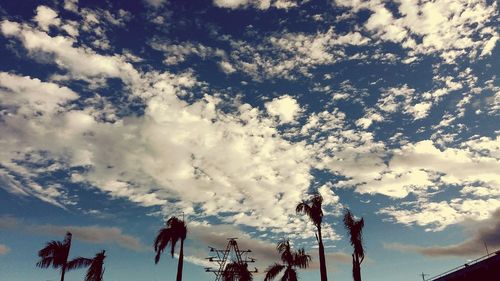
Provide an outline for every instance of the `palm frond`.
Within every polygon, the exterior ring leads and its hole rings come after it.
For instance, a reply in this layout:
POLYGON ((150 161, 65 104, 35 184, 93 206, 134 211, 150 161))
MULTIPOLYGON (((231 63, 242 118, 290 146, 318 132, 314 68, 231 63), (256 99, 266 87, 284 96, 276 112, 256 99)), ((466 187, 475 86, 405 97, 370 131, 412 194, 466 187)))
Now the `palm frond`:
POLYGON ((52 256, 48 256, 48 257, 41 258, 36 264, 37 267, 43 268, 47 268, 51 266, 52 264, 53 268, 56 268, 60 266, 60 265, 53 263, 54 259, 52 256))
POLYGON ((300 249, 293 254, 293 265, 300 268, 305 268, 309 267, 309 263, 311 260, 311 256, 305 253, 305 251, 302 247, 302 249, 300 249))
POLYGON ((87 267, 91 265, 92 261, 92 259, 80 257, 78 257, 68 262, 66 267, 67 267, 68 270, 78 269, 83 267, 87 267))
POLYGON ((154 245, 154 249, 156 253, 155 260, 155 264, 159 263, 160 257, 161 255, 172 238, 171 231, 171 229, 167 228, 162 228, 158 233, 157 237, 155 238, 154 245))
POLYGON ((161 255, 170 242, 171 245, 170 253, 173 258, 176 244, 180 240, 185 240, 187 233, 187 229, 186 225, 184 221, 178 219, 178 218, 174 216, 166 221, 166 227, 161 229, 158 233, 154 242, 154 249, 156 253, 155 258, 155 263, 159 262, 161 255))
POLYGON ((277 245, 277 250, 281 255, 280 254, 280 259, 286 264, 292 264, 293 262, 293 255, 291 251, 291 248, 289 240, 281 240, 277 245))
POLYGON ((39 249, 38 256, 42 259, 35 265, 42 268, 47 268, 52 265, 53 268, 57 268, 63 266, 66 262, 69 250, 69 246, 58 241, 51 241, 46 244, 46 246, 40 250, 39 249))
POLYGON ((352 214, 350 210, 346 208, 344 211, 344 216, 343 220, 345 228, 349 230, 349 231, 353 228, 354 224, 354 219, 352 214))
POLYGON ((290 245, 289 240, 285 240, 285 239, 277 243, 277 245, 276 248, 279 253, 284 253, 282 252, 290 251, 290 245))
POLYGON ((39 249, 38 256, 41 257, 45 257, 53 255, 56 253, 61 251, 64 247, 64 245, 59 241, 51 241, 47 243, 45 247, 40 250, 39 249))
POLYGON ((350 237, 350 244, 353 246, 355 255, 360 258, 360 262, 364 259, 365 253, 363 245, 363 234, 364 220, 363 218, 356 220, 350 210, 346 208, 344 212, 344 220, 343 218, 345 228, 348 230, 350 237))
POLYGON ((297 205, 296 209, 296 213, 302 213, 307 215, 314 224, 318 227, 321 225, 323 216, 322 207, 323 197, 318 193, 313 195, 311 199, 307 201, 303 201, 297 205))
POLYGON ((105 271, 104 266, 105 252, 104 250, 101 252, 96 254, 94 258, 92 260, 91 258, 91 263, 86 275, 84 281, 102 281, 104 272, 105 271))
POLYGON ((285 266, 281 264, 275 263, 275 264, 267 268, 265 272, 266 272, 266 277, 265 275, 264 281, 269 281, 274 279, 285 267, 285 266))
POLYGON ((171 243, 171 248, 170 253, 172 258, 174 257, 175 247, 176 243, 178 242, 179 238, 176 234, 175 236, 172 236, 170 241, 171 243))
POLYGON ((288 268, 287 268, 283 276, 280 281, 298 281, 298 278, 297 273, 295 269, 291 267, 290 267, 288 268))
POLYGON ((228 264, 227 264, 224 270, 222 275, 223 279, 221 280, 226 281, 231 281, 235 280, 242 281, 249 281, 253 280, 252 274, 248 269, 248 264, 246 263, 232 262, 228 264))

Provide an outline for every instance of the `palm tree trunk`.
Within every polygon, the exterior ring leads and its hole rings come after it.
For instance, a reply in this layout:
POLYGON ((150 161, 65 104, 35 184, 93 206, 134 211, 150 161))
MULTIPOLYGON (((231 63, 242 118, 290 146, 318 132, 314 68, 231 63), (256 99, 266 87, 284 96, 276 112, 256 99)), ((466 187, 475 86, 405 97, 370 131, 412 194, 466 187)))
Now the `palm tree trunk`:
POLYGON ((181 241, 179 256, 178 263, 177 276, 176 280, 178 281, 182 281, 183 262, 183 251, 184 241, 182 238, 181 241))
POLYGON ((354 281, 361 281, 361 277, 360 266, 359 258, 357 255, 353 254, 353 277, 354 281))
POLYGON ((63 265, 61 271, 61 281, 64 281, 65 273, 66 269, 66 265, 63 265))
POLYGON ((320 267, 321 281, 327 281, 327 274, 325 256, 324 247, 322 239, 321 229, 321 225, 317 227, 318 231, 318 237, 319 251, 320 267))

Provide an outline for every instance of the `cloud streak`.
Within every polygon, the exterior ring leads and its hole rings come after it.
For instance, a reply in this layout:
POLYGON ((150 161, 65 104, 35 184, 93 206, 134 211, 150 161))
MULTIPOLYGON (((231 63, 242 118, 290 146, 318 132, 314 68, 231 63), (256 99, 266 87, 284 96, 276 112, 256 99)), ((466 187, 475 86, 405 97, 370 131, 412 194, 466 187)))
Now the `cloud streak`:
POLYGON ((10 248, 5 245, 1 244, 0 245, 0 255, 4 255, 8 253, 10 250, 10 248))
POLYGON ((485 253, 484 243, 488 246, 490 253, 497 250, 500 250, 500 209, 497 209, 490 219, 480 222, 466 222, 466 226, 472 235, 469 239, 457 244, 445 246, 437 246, 425 247, 413 245, 408 245, 397 243, 389 243, 384 245, 385 248, 401 251, 405 251, 416 252, 426 256, 434 257, 451 256, 477 256, 486 254, 485 253))
POLYGON ((0 229, 16 231, 21 231, 25 233, 36 235, 48 235, 62 237, 68 231, 72 233, 74 239, 88 243, 97 244, 115 244, 121 247, 137 251, 144 251, 148 249, 140 240, 130 235, 124 234, 120 228, 114 227, 86 226, 62 226, 47 224, 24 224, 23 222, 11 217, 0 217, 0 229))

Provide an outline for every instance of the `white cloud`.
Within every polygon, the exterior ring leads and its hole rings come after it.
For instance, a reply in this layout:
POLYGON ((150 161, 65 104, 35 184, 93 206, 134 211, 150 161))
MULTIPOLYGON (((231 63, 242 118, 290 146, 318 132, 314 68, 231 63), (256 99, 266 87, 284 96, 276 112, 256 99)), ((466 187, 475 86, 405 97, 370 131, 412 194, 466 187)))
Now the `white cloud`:
POLYGON ((175 44, 154 39, 150 44, 152 48, 156 50, 161 51, 165 54, 165 58, 164 63, 167 65, 175 65, 184 62, 188 57, 193 56, 197 56, 203 59, 207 59, 213 57, 224 58, 226 55, 224 51, 220 49, 213 48, 205 46, 201 44, 197 44, 189 42, 185 42, 180 44, 175 44))
POLYGON ((289 32, 272 35, 261 39, 260 43, 230 40, 229 41, 233 50, 229 54, 230 61, 235 68, 251 76, 257 80, 264 78, 282 77, 291 80, 297 79, 298 75, 311 77, 311 69, 321 65, 330 65, 340 61, 346 59, 345 48, 352 46, 362 46, 367 44, 370 40, 362 35, 358 32, 351 32, 339 34, 332 28, 324 32, 317 32, 316 34, 298 33, 289 32), (277 61, 276 57, 280 57, 277 61))
POLYGON ((74 12, 78 12, 78 0, 64 0, 64 9, 74 12))
POLYGON ((219 64, 220 67, 224 73, 229 74, 233 73, 237 70, 232 66, 232 64, 226 61, 221 61, 219 64))
MULTIPOLYGON (((60 108, 64 103, 52 102, 50 108, 54 113, 43 118, 36 116, 28 118, 15 114, 4 116, 5 121, 0 127, 4 142, 1 158, 7 180, 15 176, 31 180, 31 185, 11 184, 22 192, 35 195, 54 204, 64 202, 64 187, 39 186, 36 182, 37 175, 49 169, 64 169, 70 167, 93 167, 73 179, 83 181, 113 197, 125 198, 144 206, 164 206, 166 211, 183 210, 189 217, 220 215, 225 222, 274 229, 292 233, 302 223, 298 220, 291 222, 290 217, 294 216, 294 209, 291 203, 299 202, 307 190, 311 179, 308 162, 309 152, 302 145, 289 142, 278 136, 274 121, 263 117, 264 113, 246 104, 240 105, 237 113, 229 114, 220 112, 217 108, 221 101, 210 96, 191 104, 178 99, 177 94, 182 95, 182 87, 193 87, 194 83, 188 76, 153 73, 143 74, 145 80, 134 86, 134 92, 145 100, 145 115, 138 117, 128 117, 110 122, 100 119, 100 113, 92 104, 83 109, 60 108), (17 160, 27 160, 42 167, 36 171, 27 169, 17 160), (182 203, 171 205, 166 199, 178 198, 182 203), (27 155, 38 155, 39 151, 44 151, 44 157, 34 158, 27 155), (46 167, 49 159, 55 162, 55 167, 46 167), (194 212, 195 206, 203 211, 194 212), (193 130, 186 131, 187 126, 193 130)), ((286 102, 275 109, 286 120, 297 115, 298 105, 286 102)), ((26 81, 40 86, 49 85, 56 90, 71 92, 66 88, 58 88, 53 84, 14 76, 13 80, 26 81)), ((19 97, 9 102, 21 112, 26 111, 30 106, 19 97)))
POLYGON ((146 3, 156 8, 160 7, 165 3, 168 1, 166 0, 144 0, 146 3))
POLYGON ((50 26, 58 26, 61 24, 61 20, 58 17, 58 16, 57 12, 50 8, 42 5, 37 7, 36 11, 37 13, 35 17, 34 16, 34 21, 37 22, 38 26, 42 29, 46 31, 48 31, 50 26))
POLYGON ((498 36, 494 36, 490 38, 484 46, 484 47, 480 55, 481 56, 491 55, 492 52, 496 45, 496 41, 497 42, 499 38, 498 36))
POLYGON ((347 8, 354 14, 362 10, 369 10, 373 13, 364 24, 364 28, 372 33, 373 37, 385 41, 391 41, 400 44, 407 49, 410 56, 421 54, 429 55, 437 52, 446 63, 453 63, 457 57, 468 55, 472 58, 477 57, 478 52, 482 49, 482 55, 489 54, 495 43, 498 34, 496 30, 490 27, 498 15, 496 2, 489 4, 485 1, 479 0, 466 2, 458 0, 445 0, 416 2, 411 0, 393 1, 398 10, 397 15, 385 7, 385 3, 379 0, 375 1, 353 1, 335 0, 336 5, 347 8))
POLYGON ((224 8, 235 9, 242 9, 252 7, 262 10, 266 10, 272 7, 279 9, 287 9, 295 7, 299 5, 303 1, 297 0, 213 0, 213 4, 218 7, 224 8))
POLYGON ((54 64, 63 69, 67 70, 78 79, 90 79, 100 77, 108 78, 115 77, 120 78, 129 83, 138 79, 139 73, 122 57, 117 55, 111 56, 105 56, 97 54, 92 50, 87 48, 82 47, 78 48, 72 46, 76 43, 73 38, 60 36, 52 37, 45 33, 17 23, 4 20, 0 25, 3 34, 7 37, 11 37, 18 38, 26 49, 31 52, 41 52, 53 55, 55 56, 54 64))
POLYGON ((279 117, 280 121, 284 123, 288 123, 293 122, 300 112, 301 110, 300 106, 296 100, 292 97, 288 95, 283 95, 283 96, 276 98, 269 102, 265 103, 266 110, 270 115, 279 117))
POLYGON ((54 83, 43 82, 38 79, 27 76, 23 77, 4 72, 0 72, 0 95, 3 105, 8 107, 18 114, 30 115, 43 114, 52 114, 63 109, 63 105, 70 101, 78 98, 78 95, 69 88, 60 86, 54 83))
MULTIPOLYGON (((414 119, 425 118, 433 104, 452 91, 460 90, 463 82, 449 77, 436 77, 435 82, 440 85, 422 94, 407 85, 383 88, 379 101, 356 123, 360 128, 353 129, 343 112, 335 108, 309 114, 303 126, 295 122, 305 111, 294 97, 284 95, 266 103, 265 110, 243 103, 208 94, 195 101, 186 102, 186 98, 206 86, 192 71, 177 73, 137 70, 129 61, 141 61, 130 54, 106 56, 76 42, 77 33, 62 27, 71 37, 49 35, 27 24, 4 20, 0 25, 1 33, 13 41, 19 40, 31 55, 47 55, 43 63, 50 63, 67 72, 63 77, 53 75, 51 83, 8 73, 0 73, 2 114, 0 129, 2 141, 0 181, 11 192, 25 196, 30 195, 60 206, 65 206, 65 187, 53 184, 41 185, 36 179, 45 172, 78 167, 85 169, 70 176, 73 181, 82 182, 114 198, 124 198, 143 206, 162 206, 165 213, 183 211, 189 219, 200 220, 216 216, 224 223, 246 226, 296 238, 314 237, 311 225, 296 217, 294 207, 307 193, 313 180, 312 167, 346 177, 333 186, 340 188, 353 187, 359 193, 380 194, 406 201, 411 193, 417 197, 415 211, 396 208, 384 208, 383 212, 401 223, 431 226, 439 229, 472 214, 484 219, 492 209, 486 204, 499 204, 494 197, 500 184, 494 171, 498 171, 498 139, 474 139, 452 147, 441 147, 435 141, 401 142, 397 148, 389 148, 372 133, 365 131, 372 123, 388 120, 388 115, 402 112, 414 119), (98 94, 85 99, 53 81, 81 79, 105 87, 107 78, 119 78, 127 84, 121 93, 124 104, 137 97, 144 109, 142 114, 125 116, 117 114, 119 107, 98 94), (456 188, 465 197, 452 201, 432 202, 433 193, 445 186, 456 188), (279 124, 288 123, 294 129, 282 134, 279 124), (428 219, 420 214, 438 214, 439 221, 428 219), (78 107, 71 102, 80 97, 78 107), (294 142, 292 137, 299 137, 302 141, 294 142)), ((203 58, 218 57, 223 69, 248 72, 252 77, 279 77, 294 79, 298 74, 308 76, 315 67, 334 63, 347 57, 344 52, 347 45, 363 46, 376 40, 365 37, 366 30, 341 34, 330 29, 316 34, 296 33, 272 34, 255 46, 246 42, 228 39, 233 51, 227 54, 217 49, 193 43, 162 46, 168 64, 176 64, 193 55, 203 58)), ((101 28, 102 20, 114 26, 122 26, 125 22, 106 12, 81 9, 84 20, 83 33, 95 28, 94 34, 106 34, 101 28)), ((344 99, 361 103, 366 91, 342 82, 340 96, 344 99)), ((335 205, 339 200, 330 187, 323 186, 319 189, 325 198, 325 205, 335 205)), ((381 16, 372 20, 374 33, 387 26, 379 24, 384 20, 398 21, 397 16, 387 17, 381 16)), ((398 29, 384 29, 378 36, 400 40, 398 29)), ((326 227, 325 235, 329 241, 337 239, 333 229, 326 227)), ((102 48, 106 37, 98 37, 102 48)), ((392 57, 378 52, 378 57, 392 57)), ((464 80, 473 79, 465 74, 464 80)))

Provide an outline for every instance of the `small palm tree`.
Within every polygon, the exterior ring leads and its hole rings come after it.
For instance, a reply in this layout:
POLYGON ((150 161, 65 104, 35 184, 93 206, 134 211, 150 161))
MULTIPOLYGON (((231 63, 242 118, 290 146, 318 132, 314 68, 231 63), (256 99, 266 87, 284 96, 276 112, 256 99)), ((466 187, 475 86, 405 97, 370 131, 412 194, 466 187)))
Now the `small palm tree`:
POLYGON ((269 281, 274 279, 280 272, 284 270, 284 274, 280 280, 283 281, 298 281, 297 268, 307 268, 311 259, 310 255, 306 254, 303 248, 296 251, 292 251, 290 244, 288 240, 283 240, 277 244, 277 250, 280 254, 280 258, 283 263, 276 263, 270 266, 266 271, 266 275, 264 281, 269 281))
POLYGON ((310 200, 299 203, 296 208, 296 212, 299 213, 306 214, 314 224, 316 226, 317 230, 316 238, 318 242, 319 247, 318 252, 319 250, 320 271, 321 277, 321 281, 327 281, 327 274, 326 265, 325 252, 323 243, 322 239, 321 226, 323 216, 322 205, 323 199, 320 194, 314 194, 310 200))
POLYGON ((354 281, 361 281, 361 264, 364 260, 365 254, 363 246, 363 241, 362 232, 364 225, 364 220, 363 218, 356 220, 349 209, 345 209, 343 222, 345 227, 348 231, 350 236, 350 243, 353 247, 354 251, 352 255, 353 269, 353 277, 354 281))
POLYGON ((68 269, 67 267, 68 261, 69 252, 71 245, 72 234, 68 231, 63 242, 57 241, 52 241, 47 243, 45 247, 38 252, 40 259, 35 266, 42 268, 47 268, 51 266, 54 268, 61 268, 61 281, 64 281, 65 274, 68 269))
POLYGON ((180 240, 180 249, 178 263, 177 276, 176 281, 182 281, 183 261, 183 255, 184 241, 187 235, 187 227, 184 221, 178 219, 177 217, 173 216, 167 222, 165 227, 159 230, 159 231, 154 242, 154 249, 156 253, 155 260, 156 265, 159 261, 161 255, 170 242, 171 246, 171 251, 170 251, 172 258, 174 255, 175 247, 176 243, 180 240))
POLYGON ((223 273, 223 281, 252 281, 253 279, 252 273, 248 270, 248 264, 246 263, 235 262, 237 261, 227 264, 226 266, 223 273))
POLYGON ((73 269, 85 267, 89 267, 84 281, 103 281, 103 275, 105 270, 104 268, 105 250, 103 250, 96 254, 94 258, 91 259, 87 258, 79 257, 71 261, 67 264, 68 269, 73 269))

